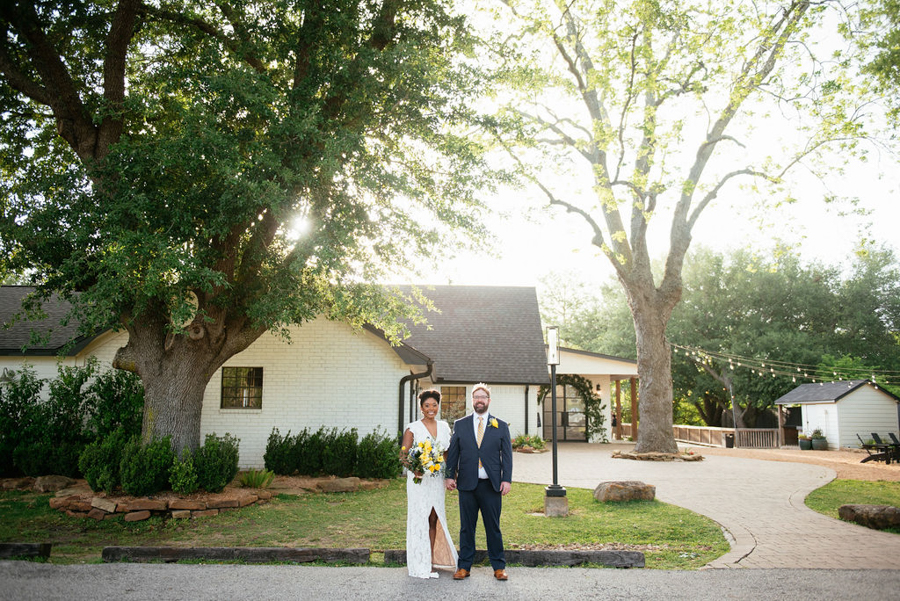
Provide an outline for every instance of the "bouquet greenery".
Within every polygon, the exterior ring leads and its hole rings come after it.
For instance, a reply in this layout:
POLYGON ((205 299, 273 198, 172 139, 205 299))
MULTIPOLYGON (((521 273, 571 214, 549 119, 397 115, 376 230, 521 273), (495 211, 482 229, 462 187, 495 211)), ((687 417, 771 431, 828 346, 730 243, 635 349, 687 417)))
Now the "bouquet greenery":
POLYGON ((442 474, 444 458, 444 450, 437 442, 433 442, 429 439, 426 439, 412 446, 409 450, 404 464, 408 470, 414 474, 414 483, 419 484, 425 476, 433 476, 442 474))

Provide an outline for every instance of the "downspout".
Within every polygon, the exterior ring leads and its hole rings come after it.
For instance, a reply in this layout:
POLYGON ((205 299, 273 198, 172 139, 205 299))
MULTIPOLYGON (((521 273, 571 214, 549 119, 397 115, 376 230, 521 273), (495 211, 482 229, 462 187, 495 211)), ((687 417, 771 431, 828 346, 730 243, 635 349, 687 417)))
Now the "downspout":
POLYGON ((524 432, 527 436, 529 434, 528 423, 528 419, 529 411, 528 406, 529 390, 529 386, 527 383, 525 386, 525 414, 524 419, 525 425, 524 432))
POLYGON ((428 361, 426 371, 417 374, 412 373, 401 378, 399 384, 399 396, 398 419, 398 431, 402 436, 404 425, 404 387, 406 383, 412 380, 417 380, 431 375, 433 371, 433 361, 428 361))

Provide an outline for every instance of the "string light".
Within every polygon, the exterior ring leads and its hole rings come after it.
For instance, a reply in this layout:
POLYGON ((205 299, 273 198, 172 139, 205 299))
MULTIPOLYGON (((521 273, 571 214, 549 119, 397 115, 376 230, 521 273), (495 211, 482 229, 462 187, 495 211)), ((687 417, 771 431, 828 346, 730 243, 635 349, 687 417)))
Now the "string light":
MULTIPOLYGON (((763 376, 766 371, 774 378, 778 376, 790 376, 792 382, 796 383, 798 376, 822 385, 830 378, 818 376, 822 372, 818 366, 770 359, 756 359, 731 353, 710 351, 694 347, 672 344, 674 354, 680 352, 696 363, 705 366, 713 366, 716 361, 727 362, 730 371, 743 367, 750 369, 752 375, 763 376)), ((900 371, 882 370, 873 371, 869 368, 832 368, 830 376, 836 381, 848 382, 848 386, 852 386, 855 381, 869 381, 875 386, 900 382, 900 371)))

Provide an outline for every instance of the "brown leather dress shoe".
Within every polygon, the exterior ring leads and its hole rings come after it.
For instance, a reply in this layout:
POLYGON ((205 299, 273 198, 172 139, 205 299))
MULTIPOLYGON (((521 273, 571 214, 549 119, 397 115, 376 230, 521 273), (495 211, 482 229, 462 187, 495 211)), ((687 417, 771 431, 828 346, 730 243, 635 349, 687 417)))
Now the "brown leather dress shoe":
POLYGON ((464 568, 460 568, 454 573, 453 578, 455 580, 462 580, 470 576, 470 571, 464 568))
POLYGON ((502 581, 504 581, 508 580, 508 575, 506 570, 504 569, 498 569, 494 571, 494 575, 495 579, 502 581))

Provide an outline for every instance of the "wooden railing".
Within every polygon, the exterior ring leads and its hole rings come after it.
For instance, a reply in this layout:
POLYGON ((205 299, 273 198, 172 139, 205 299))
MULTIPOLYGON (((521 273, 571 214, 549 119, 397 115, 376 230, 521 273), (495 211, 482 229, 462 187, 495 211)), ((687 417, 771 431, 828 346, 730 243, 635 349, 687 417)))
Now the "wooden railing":
MULTIPOLYGON (((733 445, 742 448, 779 448, 778 429, 742 429, 677 425, 673 425, 673 431, 676 441, 703 445, 725 447, 729 446, 728 439, 733 439, 733 445)), ((622 423, 623 439, 631 436, 631 423, 622 423)))

